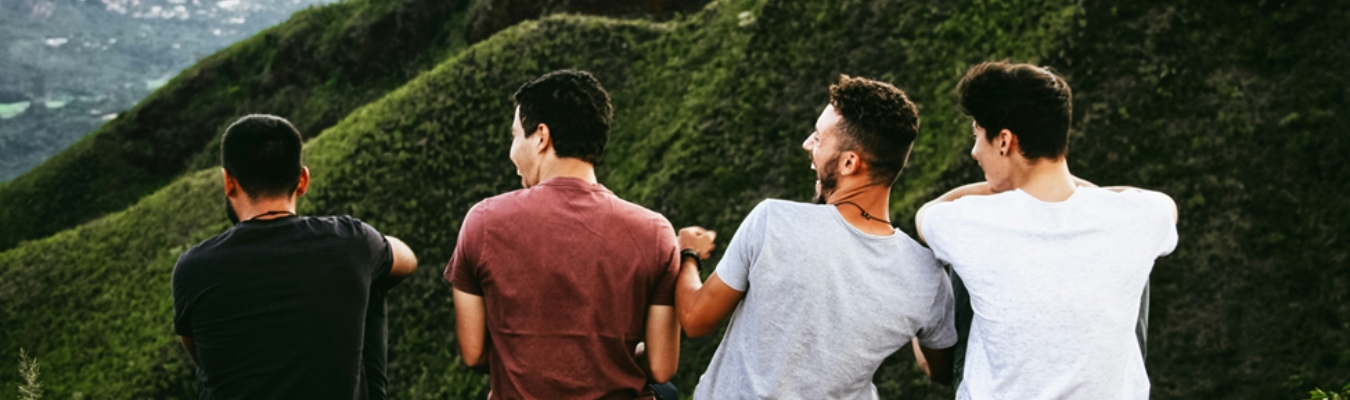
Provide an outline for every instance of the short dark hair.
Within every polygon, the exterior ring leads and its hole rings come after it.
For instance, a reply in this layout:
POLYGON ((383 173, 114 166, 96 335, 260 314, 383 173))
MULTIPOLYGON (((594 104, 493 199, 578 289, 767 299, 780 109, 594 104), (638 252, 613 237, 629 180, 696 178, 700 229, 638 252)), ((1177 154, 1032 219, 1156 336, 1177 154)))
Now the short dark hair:
POLYGON ((840 150, 859 150, 870 171, 870 177, 875 181, 884 181, 893 185, 906 164, 920 125, 917 107, 907 97, 903 91, 887 83, 842 74, 839 83, 830 86, 830 103, 842 118, 838 126, 841 134, 840 150))
POLYGON ((986 130, 986 140, 993 140, 1001 130, 1006 129, 1016 135, 1023 156, 1029 159, 1045 158, 1057 158, 1067 154, 1069 129, 1072 121, 1072 92, 1065 80, 1048 69, 1028 64, 1015 64, 1004 61, 986 62, 970 68, 957 86, 960 106, 966 114, 972 116, 977 124, 986 130))
POLYGON ((526 137, 531 136, 540 123, 549 127, 555 151, 559 157, 577 158, 595 165, 602 160, 612 120, 613 109, 609 95, 597 79, 588 72, 575 70, 558 70, 546 74, 521 86, 513 95, 515 102, 519 107, 520 118, 526 137))
POLYGON ((297 129, 285 119, 270 115, 254 114, 240 118, 226 129, 221 142, 221 160, 223 168, 237 181, 250 198, 290 197, 298 184, 303 166, 301 157, 302 139, 297 129))

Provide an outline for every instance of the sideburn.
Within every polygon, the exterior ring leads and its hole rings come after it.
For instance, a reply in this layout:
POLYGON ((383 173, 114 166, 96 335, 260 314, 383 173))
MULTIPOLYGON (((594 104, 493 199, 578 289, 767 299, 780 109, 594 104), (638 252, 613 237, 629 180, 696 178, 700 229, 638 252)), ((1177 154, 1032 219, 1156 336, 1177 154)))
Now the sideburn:
POLYGON ((833 191, 838 186, 838 176, 837 165, 841 155, 837 153, 826 162, 825 165, 819 166, 818 180, 820 181, 820 191, 813 200, 817 204, 827 204, 827 194, 833 191))

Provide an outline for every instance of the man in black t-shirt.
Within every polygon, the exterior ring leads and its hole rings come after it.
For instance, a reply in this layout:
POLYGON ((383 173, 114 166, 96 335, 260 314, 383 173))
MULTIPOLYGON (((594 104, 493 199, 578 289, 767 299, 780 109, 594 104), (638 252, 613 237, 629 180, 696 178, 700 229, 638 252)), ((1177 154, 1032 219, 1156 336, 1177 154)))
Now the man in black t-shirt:
POLYGON ((189 355, 200 368, 199 394, 207 399, 354 399, 366 397, 363 368, 368 306, 373 307, 372 286, 382 289, 411 273, 417 264, 414 254, 401 240, 385 236, 353 217, 305 217, 295 215, 296 199, 308 189, 309 172, 301 163, 301 138, 290 122, 274 116, 252 115, 240 119, 226 130, 221 147, 227 214, 237 225, 182 254, 173 271, 174 327, 189 355))

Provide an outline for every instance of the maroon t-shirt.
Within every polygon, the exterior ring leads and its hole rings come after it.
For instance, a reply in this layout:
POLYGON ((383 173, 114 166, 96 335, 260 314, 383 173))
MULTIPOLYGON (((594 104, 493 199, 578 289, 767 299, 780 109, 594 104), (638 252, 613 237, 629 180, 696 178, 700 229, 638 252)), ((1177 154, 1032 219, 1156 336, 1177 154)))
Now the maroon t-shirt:
POLYGON ((648 306, 674 304, 674 287, 680 261, 673 228, 662 215, 620 199, 601 185, 573 178, 555 178, 529 188, 489 198, 474 206, 465 217, 454 253, 444 275, 456 289, 485 298, 490 385, 494 398, 593 399, 632 399, 642 395, 647 378, 633 355, 635 346, 644 340, 648 306))

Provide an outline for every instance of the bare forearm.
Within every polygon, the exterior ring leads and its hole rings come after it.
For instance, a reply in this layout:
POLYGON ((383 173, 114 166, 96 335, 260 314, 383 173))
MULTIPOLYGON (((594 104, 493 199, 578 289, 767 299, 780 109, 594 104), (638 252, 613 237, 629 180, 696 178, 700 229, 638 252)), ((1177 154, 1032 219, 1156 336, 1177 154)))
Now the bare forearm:
POLYGON ((676 302, 678 319, 685 332, 691 337, 702 336, 692 333, 697 327, 693 320, 694 311, 697 310, 697 306, 703 285, 702 279, 699 274, 697 262, 689 258, 683 258, 676 286, 676 302))

